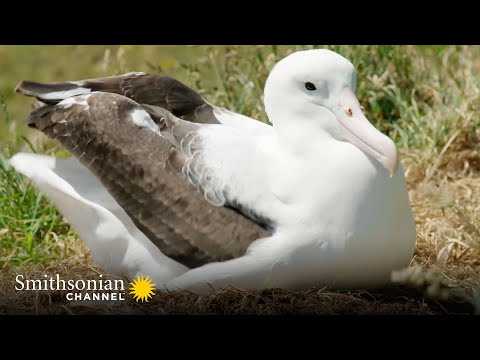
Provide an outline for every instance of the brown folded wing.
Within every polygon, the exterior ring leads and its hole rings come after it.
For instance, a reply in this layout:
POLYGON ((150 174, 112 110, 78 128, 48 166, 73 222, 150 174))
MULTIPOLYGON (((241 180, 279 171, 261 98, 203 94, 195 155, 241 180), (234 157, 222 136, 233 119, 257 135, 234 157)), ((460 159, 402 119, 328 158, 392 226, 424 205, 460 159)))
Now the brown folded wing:
POLYGON ((56 139, 96 175, 109 192, 143 232, 168 256, 190 267, 195 267, 213 261, 222 261, 243 255, 252 241, 270 235, 267 231, 234 209, 211 206, 199 191, 193 188, 186 179, 169 167, 166 161, 171 149, 169 142, 158 133, 149 128, 136 125, 131 116, 135 110, 145 109, 155 122, 159 122, 165 109, 184 119, 197 122, 217 122, 208 104, 204 102, 198 94, 176 80, 156 75, 133 74, 103 79, 89 80, 72 83, 56 84, 49 90, 48 85, 22 81, 16 90, 49 103, 32 111, 26 121, 29 126, 36 128, 52 138, 56 139), (53 99, 45 94, 66 94, 75 86, 102 92, 72 97, 67 105, 63 103, 56 105, 63 98, 53 99))

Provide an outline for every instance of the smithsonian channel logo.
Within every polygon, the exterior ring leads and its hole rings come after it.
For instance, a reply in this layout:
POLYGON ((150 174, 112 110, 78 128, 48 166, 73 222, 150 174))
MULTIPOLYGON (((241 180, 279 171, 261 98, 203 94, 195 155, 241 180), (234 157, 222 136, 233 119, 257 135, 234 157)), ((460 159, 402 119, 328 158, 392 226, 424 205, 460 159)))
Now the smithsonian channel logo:
POLYGON ((65 298, 69 301, 124 301, 127 293, 136 301, 147 302, 155 295, 155 283, 147 276, 139 276, 131 282, 127 283, 131 286, 127 290, 126 281, 119 279, 104 279, 101 273, 97 279, 86 279, 88 280, 79 279, 75 280, 71 279, 65 280, 58 273, 53 276, 44 275, 42 279, 29 279, 19 273, 15 278, 15 289, 18 291, 58 291, 65 292, 65 298))

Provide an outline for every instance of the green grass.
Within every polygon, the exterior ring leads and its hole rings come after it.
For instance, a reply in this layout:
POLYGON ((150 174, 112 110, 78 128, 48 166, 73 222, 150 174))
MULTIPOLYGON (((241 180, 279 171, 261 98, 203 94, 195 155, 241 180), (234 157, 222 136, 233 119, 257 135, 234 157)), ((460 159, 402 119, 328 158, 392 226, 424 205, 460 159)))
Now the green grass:
MULTIPOLYGON (((480 166, 480 59, 480 46, 327 46, 352 60, 357 69, 357 94, 370 120, 393 139, 399 147, 417 223, 417 254, 411 264, 440 269, 460 283, 473 287, 477 285, 480 266, 479 246, 480 202, 479 176, 480 166)), ((0 68, 4 69, 0 78, 0 268, 6 264, 21 266, 27 263, 52 264, 75 256, 79 240, 55 208, 26 181, 6 164, 6 159, 18 151, 35 151, 48 154, 66 155, 59 145, 21 124, 34 102, 30 99, 12 92, 15 86, 22 79, 53 82, 106 76, 132 71, 156 72, 175 77, 195 89, 211 102, 263 121, 268 121, 261 102, 264 83, 273 65, 290 52, 317 47, 309 46, 127 46, 0 46, 0 68)))
POLYGON ((62 216, 55 208, 43 195, 38 193, 30 183, 25 182, 23 178, 10 167, 4 157, 0 155, 0 206, 2 210, 0 214, 1 243, 0 260, 0 268, 8 262, 17 265, 21 265, 31 262, 53 263, 66 254, 65 242, 59 240, 60 236, 69 237, 73 236, 69 225, 64 221, 62 216))

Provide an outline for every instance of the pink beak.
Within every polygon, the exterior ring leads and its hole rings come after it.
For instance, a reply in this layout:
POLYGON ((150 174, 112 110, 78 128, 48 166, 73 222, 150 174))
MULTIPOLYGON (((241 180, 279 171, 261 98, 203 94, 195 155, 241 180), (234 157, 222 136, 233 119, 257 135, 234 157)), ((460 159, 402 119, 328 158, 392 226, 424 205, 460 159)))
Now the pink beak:
POLYGON ((390 138, 383 134, 374 127, 364 115, 361 107, 355 95, 351 89, 347 88, 342 90, 340 97, 340 105, 335 112, 335 116, 342 126, 343 137, 358 148, 378 161, 389 173, 391 178, 396 173, 398 166, 398 154, 397 149, 394 143, 390 138))

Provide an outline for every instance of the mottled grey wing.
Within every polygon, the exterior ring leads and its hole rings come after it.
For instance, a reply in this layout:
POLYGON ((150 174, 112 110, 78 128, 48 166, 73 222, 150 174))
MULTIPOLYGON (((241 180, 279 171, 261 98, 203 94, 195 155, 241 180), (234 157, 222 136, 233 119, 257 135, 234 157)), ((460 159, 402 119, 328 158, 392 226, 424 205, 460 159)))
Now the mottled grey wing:
MULTIPOLYGON (((244 253, 251 242, 269 234, 260 226, 231 208, 215 207, 208 203, 200 192, 196 190, 180 175, 166 167, 166 161, 172 146, 157 132, 148 127, 137 126, 132 119, 132 112, 144 109, 133 100, 119 94, 98 92, 92 94, 75 96, 60 104, 47 104, 31 112, 26 121, 29 126, 36 128, 51 138, 56 139, 96 175, 109 192, 143 232, 168 256, 190 267, 194 267, 213 261, 222 261, 240 256, 244 253)), ((162 109, 147 106, 152 119, 161 116, 162 109)), ((184 104, 182 110, 178 110, 178 102, 167 102, 169 107, 181 112, 189 107, 184 104)))

